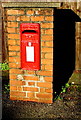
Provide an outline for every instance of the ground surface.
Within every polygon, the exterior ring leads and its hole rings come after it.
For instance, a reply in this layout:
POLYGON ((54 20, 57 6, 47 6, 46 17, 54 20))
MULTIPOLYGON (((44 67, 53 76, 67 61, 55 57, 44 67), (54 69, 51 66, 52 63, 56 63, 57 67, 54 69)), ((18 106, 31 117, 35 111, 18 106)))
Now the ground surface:
POLYGON ((66 93, 64 93, 61 97, 64 99, 57 100, 52 104, 37 103, 33 102, 29 102, 25 101, 27 102, 19 101, 13 101, 9 100, 8 95, 9 94, 3 94, 3 119, 1 120, 16 120, 14 119, 23 120, 21 119, 31 120, 29 119, 34 120, 32 119, 40 120, 40 118, 44 120, 51 120, 49 119, 56 120, 81 120, 81 91, 77 89, 77 91, 74 86, 72 89, 71 89, 66 93))

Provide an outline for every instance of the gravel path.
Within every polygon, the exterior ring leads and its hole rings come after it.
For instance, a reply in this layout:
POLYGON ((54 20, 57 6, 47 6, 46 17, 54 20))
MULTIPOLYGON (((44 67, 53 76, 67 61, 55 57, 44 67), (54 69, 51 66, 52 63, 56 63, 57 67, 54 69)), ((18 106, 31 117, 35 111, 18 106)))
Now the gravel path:
POLYGON ((1 120, 16 120, 14 119, 20 120, 24 119, 28 120, 32 119, 31 120, 35 119, 33 120, 41 120, 39 119, 47 120, 51 120, 49 119, 56 120, 81 120, 81 92, 77 90, 73 91, 71 91, 67 93, 65 93, 62 97, 64 98, 60 100, 57 100, 52 104, 37 103, 33 102, 23 101, 12 101, 8 99, 8 95, 3 95, 3 119, 1 120))

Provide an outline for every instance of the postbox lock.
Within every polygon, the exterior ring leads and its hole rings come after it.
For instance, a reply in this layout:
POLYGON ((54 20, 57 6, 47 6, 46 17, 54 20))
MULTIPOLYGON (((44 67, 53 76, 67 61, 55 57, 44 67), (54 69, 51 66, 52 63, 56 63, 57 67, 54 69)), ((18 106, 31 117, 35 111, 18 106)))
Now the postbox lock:
POLYGON ((31 42, 28 42, 28 46, 31 46, 32 45, 31 42))

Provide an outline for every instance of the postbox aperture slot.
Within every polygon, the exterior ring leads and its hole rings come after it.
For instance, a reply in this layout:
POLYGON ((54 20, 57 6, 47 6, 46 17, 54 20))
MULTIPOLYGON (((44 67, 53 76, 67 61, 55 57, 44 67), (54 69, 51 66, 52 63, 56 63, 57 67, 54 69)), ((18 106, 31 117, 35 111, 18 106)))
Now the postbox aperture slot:
POLYGON ((22 31, 22 33, 37 33, 37 31, 33 30, 26 30, 22 31))

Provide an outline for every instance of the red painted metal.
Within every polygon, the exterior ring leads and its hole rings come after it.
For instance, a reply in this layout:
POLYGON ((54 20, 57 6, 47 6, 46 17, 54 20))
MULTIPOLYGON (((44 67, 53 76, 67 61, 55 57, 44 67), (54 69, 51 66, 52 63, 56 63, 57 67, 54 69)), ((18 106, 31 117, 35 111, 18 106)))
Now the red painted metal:
POLYGON ((20 39, 21 43, 20 41, 21 45, 20 43, 21 51, 20 49, 21 57, 21 68, 25 70, 39 70, 40 68, 40 24, 38 23, 21 23, 20 26, 20 39), (27 47, 31 47, 34 48, 33 55, 34 53, 34 61, 31 60, 27 61, 28 52, 29 54, 30 52, 29 56, 31 57, 32 53, 31 54, 32 51, 31 50, 29 51, 26 50, 27 47))

